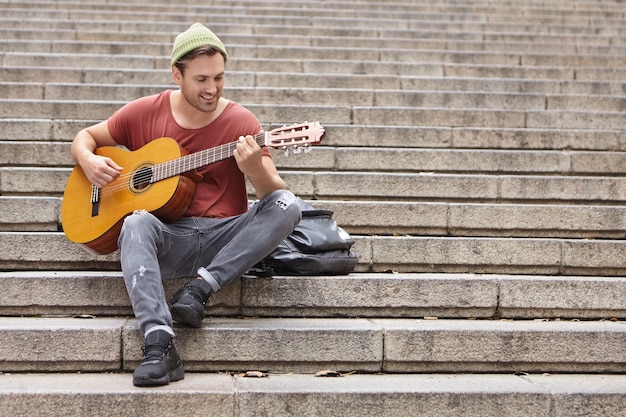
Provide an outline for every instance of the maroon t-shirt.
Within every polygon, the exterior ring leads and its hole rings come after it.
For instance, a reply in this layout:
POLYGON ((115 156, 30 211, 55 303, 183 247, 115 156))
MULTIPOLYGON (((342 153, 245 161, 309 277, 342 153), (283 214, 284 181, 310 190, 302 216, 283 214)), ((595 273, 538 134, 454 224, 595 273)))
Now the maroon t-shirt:
MULTIPOLYGON (((211 124, 199 129, 184 129, 173 118, 170 103, 171 90, 167 90, 159 94, 138 99, 126 104, 108 119, 108 128, 114 140, 132 151, 140 148, 152 140, 163 137, 173 138, 190 154, 223 144, 236 141, 241 136, 258 134, 262 129, 260 123, 254 114, 237 103, 229 102, 223 112, 211 124)), ((248 210, 247 193, 244 174, 238 169, 235 159, 233 157, 208 165, 197 170, 203 177, 197 185, 195 194, 190 206, 185 214, 186 217, 212 217, 221 218, 240 214, 248 210)), ((271 155, 266 147, 263 154, 271 155)))

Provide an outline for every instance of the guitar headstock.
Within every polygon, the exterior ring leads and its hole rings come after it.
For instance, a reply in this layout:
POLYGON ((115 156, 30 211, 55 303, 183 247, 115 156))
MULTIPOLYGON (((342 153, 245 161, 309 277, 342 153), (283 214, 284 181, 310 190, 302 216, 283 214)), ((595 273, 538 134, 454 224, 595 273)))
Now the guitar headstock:
POLYGON ((310 146, 319 143, 322 139, 325 133, 324 127, 318 122, 306 122, 295 124, 278 128, 265 132, 265 145, 271 147, 285 150, 287 155, 290 149, 295 153, 300 153, 303 148, 305 152, 310 150, 310 146))

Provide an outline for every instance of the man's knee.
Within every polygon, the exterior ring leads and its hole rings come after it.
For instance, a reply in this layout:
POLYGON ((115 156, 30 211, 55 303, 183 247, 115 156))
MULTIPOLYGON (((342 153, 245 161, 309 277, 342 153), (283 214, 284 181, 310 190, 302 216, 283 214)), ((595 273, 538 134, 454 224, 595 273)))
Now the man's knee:
POLYGON ((124 219, 121 230, 118 244, 120 245, 124 240, 129 239, 135 241, 142 241, 146 236, 153 235, 159 220, 152 214, 144 210, 136 210, 124 219))
POLYGON ((280 213, 276 215, 282 219, 281 224, 286 228, 288 233, 291 233, 301 219, 301 209, 297 203, 297 197, 289 191, 283 190, 275 191, 276 195, 272 206, 276 207, 275 212, 280 213))
POLYGON ((273 192, 268 196, 270 199, 270 204, 274 207, 278 208, 280 211, 284 212, 285 217, 297 217, 297 220, 299 220, 300 214, 300 209, 296 203, 297 197, 291 192, 287 190, 278 190, 273 192))

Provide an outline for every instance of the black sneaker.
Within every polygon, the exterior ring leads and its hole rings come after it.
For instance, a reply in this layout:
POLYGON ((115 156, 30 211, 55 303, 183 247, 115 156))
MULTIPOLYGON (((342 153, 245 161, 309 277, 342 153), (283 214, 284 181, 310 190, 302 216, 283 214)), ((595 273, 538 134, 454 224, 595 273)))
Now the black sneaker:
POLYGON ((157 330, 148 334, 145 339, 142 349, 143 353, 143 360, 133 373, 133 385, 141 387, 166 385, 172 382, 184 379, 184 366, 172 342, 172 336, 167 332, 163 330, 157 330))
POLYGON ((209 293, 201 287, 209 286, 203 279, 195 279, 177 291, 172 297, 170 302, 171 306, 170 309, 173 320, 179 323, 189 325, 193 327, 199 328, 205 315, 204 307, 208 299, 209 293))

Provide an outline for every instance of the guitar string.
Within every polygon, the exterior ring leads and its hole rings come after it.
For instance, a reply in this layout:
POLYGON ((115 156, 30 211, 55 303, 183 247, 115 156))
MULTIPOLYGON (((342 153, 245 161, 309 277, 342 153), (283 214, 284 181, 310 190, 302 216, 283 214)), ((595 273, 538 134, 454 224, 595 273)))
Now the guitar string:
MULTIPOLYGON (((123 174, 100 189, 100 198, 104 195, 114 193, 128 188, 127 183, 127 178, 134 178, 136 184, 142 184, 146 183, 151 184, 192 170, 201 167, 230 158, 238 141, 231 142, 171 160, 156 164, 150 167, 145 167, 123 174), (161 173, 158 177, 153 178, 155 172, 161 173), (212 153, 213 155, 212 160, 207 157, 212 153), (145 170, 147 172, 138 174, 141 170, 145 170), (216 158, 218 150, 220 154, 219 158, 216 158), (223 151, 227 152, 226 156, 223 151)), ((253 136, 254 140, 261 146, 269 146, 276 147, 287 146, 287 144, 271 145, 265 142, 269 132, 262 131, 253 136), (258 142, 263 138, 264 142, 258 142)), ((286 126, 281 129, 284 132, 290 129, 292 133, 300 133, 311 129, 305 125, 294 125, 288 127, 286 126)), ((278 129, 270 131, 269 135, 277 133, 278 129)), ((292 144, 296 138, 291 138, 292 144)), ((92 185, 92 189, 97 187, 92 185)))
MULTIPOLYGON (((231 157, 236 145, 238 142, 234 141, 201 151, 157 164, 149 167, 144 167, 121 175, 100 189, 101 193, 100 198, 105 194, 111 194, 128 188, 127 185, 127 179, 134 178, 133 182, 139 184, 152 183, 184 173, 203 166, 226 159, 231 157), (156 179, 152 178, 157 171, 162 174, 156 179), (145 169, 146 173, 141 173, 142 169, 145 169), (210 154, 213 154, 213 158, 209 158, 210 154), (219 158, 216 156, 219 152, 219 158)), ((258 144, 260 139, 264 139, 266 134, 264 131, 252 136, 258 144)), ((265 143, 259 143, 261 146, 265 143)))

